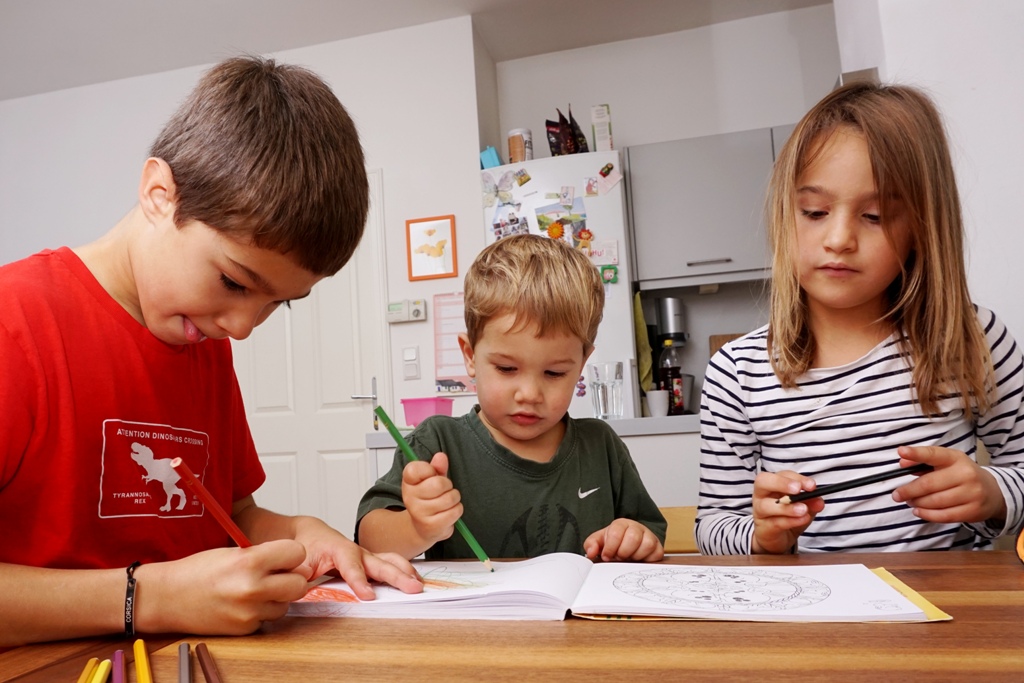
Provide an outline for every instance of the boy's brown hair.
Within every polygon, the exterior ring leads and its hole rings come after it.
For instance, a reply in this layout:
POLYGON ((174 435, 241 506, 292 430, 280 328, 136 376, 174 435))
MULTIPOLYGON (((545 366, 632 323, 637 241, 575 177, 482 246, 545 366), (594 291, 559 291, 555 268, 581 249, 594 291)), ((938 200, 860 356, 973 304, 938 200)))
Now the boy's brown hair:
POLYGON ((538 325, 538 336, 553 331, 573 335, 583 342, 585 355, 592 350, 603 314, 604 290, 600 275, 586 254, 557 239, 525 234, 503 238, 483 250, 474 261, 465 278, 465 318, 469 343, 474 347, 488 321, 509 313, 515 316, 514 326, 519 329, 532 324, 538 325))
POLYGON ((911 232, 911 251, 899 277, 888 288, 889 306, 885 318, 906 335, 904 349, 913 359, 913 385, 924 414, 936 414, 939 399, 959 391, 966 410, 987 408, 994 380, 990 353, 968 291, 964 254, 964 230, 958 191, 944 127, 939 112, 927 95, 913 87, 856 82, 832 91, 804 116, 783 148, 773 170, 766 210, 769 237, 773 252, 771 307, 768 342, 772 365, 783 386, 795 387, 796 378, 808 370, 815 354, 815 342, 808 325, 806 300, 796 275, 796 185, 800 176, 814 160, 837 129, 846 128, 862 135, 867 143, 881 214, 890 244, 894 243, 884 219, 898 201, 911 232))
POLYGON ((252 245, 291 256, 299 266, 316 275, 333 275, 351 258, 362 235, 370 200, 364 158, 354 123, 331 90, 319 77, 307 69, 255 56, 241 56, 224 61, 207 72, 155 141, 149 155, 165 160, 173 172, 177 192, 175 221, 178 226, 194 219, 235 238, 251 238, 252 245))

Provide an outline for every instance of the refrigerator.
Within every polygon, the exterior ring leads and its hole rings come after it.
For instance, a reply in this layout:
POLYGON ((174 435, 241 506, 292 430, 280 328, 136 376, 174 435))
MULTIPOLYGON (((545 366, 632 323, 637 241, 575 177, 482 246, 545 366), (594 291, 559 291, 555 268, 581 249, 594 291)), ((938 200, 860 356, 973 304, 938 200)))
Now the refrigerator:
MULTIPOLYGON (((605 291, 605 306, 594 349, 587 363, 622 361, 623 365, 623 418, 641 417, 634 332, 633 302, 627 232, 626 205, 622 165, 618 151, 604 151, 536 159, 482 170, 483 208, 482 223, 486 246, 505 236, 525 232, 561 239, 577 248, 585 249, 601 273, 605 291)), ((582 383, 571 402, 569 412, 572 417, 594 417, 589 368, 585 366, 582 383)))

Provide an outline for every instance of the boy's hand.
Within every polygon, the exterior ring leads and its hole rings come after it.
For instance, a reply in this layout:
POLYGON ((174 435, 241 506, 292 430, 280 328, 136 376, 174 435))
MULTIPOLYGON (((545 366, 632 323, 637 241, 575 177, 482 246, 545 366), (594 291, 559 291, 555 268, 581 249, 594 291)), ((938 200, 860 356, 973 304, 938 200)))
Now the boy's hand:
POLYGON ((642 561, 655 562, 664 558, 664 551, 661 543, 652 531, 642 524, 633 520, 617 518, 608 526, 591 534, 584 542, 585 555, 591 560, 614 561, 642 561))
POLYGON ((446 476, 449 464, 446 454, 437 452, 430 462, 418 461, 408 463, 403 469, 402 486, 402 497, 415 531, 429 546, 450 537, 454 531, 454 526, 463 513, 460 493, 446 476))
POLYGON ((761 472, 755 479, 752 505, 754 522, 754 532, 751 545, 751 554, 784 554, 792 550, 801 534, 825 505, 823 499, 817 498, 792 504, 781 504, 777 502, 781 497, 815 489, 816 485, 813 479, 791 471, 777 473, 761 472))
POLYGON ((374 554, 356 544, 318 518, 302 517, 296 519, 296 539, 305 547, 305 557, 300 571, 308 572, 309 578, 315 578, 335 569, 361 600, 372 600, 375 596, 368 579, 389 584, 406 593, 420 593, 423 587, 422 581, 408 560, 394 553, 374 554))
POLYGON ((139 632, 164 632, 177 631, 189 633, 238 635, 252 633, 264 621, 277 619, 286 613, 290 602, 300 599, 305 593, 309 570, 302 564, 307 554, 301 544, 293 540, 276 540, 246 548, 219 548, 201 552, 176 561, 142 565, 134 572, 138 583, 136 598, 136 619, 139 632))
POLYGON ((895 502, 905 502, 912 507, 916 516, 929 522, 944 523, 956 523, 1006 520, 1006 506, 1004 498, 993 475, 973 461, 964 452, 937 446, 918 447, 902 446, 896 451, 901 456, 900 466, 908 466, 918 463, 926 463, 933 466, 934 471, 917 476, 915 480, 896 489, 891 496, 895 502))

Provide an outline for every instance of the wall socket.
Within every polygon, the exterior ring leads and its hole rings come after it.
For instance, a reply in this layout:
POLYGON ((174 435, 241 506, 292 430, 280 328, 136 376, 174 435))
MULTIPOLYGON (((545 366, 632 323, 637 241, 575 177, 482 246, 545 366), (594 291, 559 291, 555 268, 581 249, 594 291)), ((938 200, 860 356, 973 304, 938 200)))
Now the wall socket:
POLYGON ((388 323, 396 323, 418 321, 422 321, 426 320, 426 307, 425 300, 420 299, 418 300, 406 300, 391 302, 387 303, 386 319, 388 323))

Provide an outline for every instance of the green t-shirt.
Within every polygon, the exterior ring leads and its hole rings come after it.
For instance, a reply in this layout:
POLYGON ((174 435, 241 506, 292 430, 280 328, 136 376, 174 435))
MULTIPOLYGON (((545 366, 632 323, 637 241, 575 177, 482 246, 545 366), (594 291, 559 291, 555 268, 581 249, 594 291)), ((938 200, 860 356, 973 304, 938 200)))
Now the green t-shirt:
MULTIPOLYGON (((419 458, 429 460, 438 452, 446 452, 450 463, 448 475, 461 494, 464 509, 463 520, 490 558, 527 558, 554 552, 583 553, 583 543, 590 534, 609 525, 616 518, 638 520, 664 542, 667 523, 646 490, 624 443, 606 422, 595 419, 576 419, 566 416, 566 432, 553 459, 545 464, 521 458, 496 442, 478 416, 478 406, 462 417, 434 416, 426 419, 407 438, 419 458)), ((392 467, 363 497, 358 507, 358 520, 371 511, 382 508, 403 509, 401 479, 406 460, 398 448, 392 467)), ((426 559, 473 559, 475 555, 458 532, 427 550, 426 559)))

